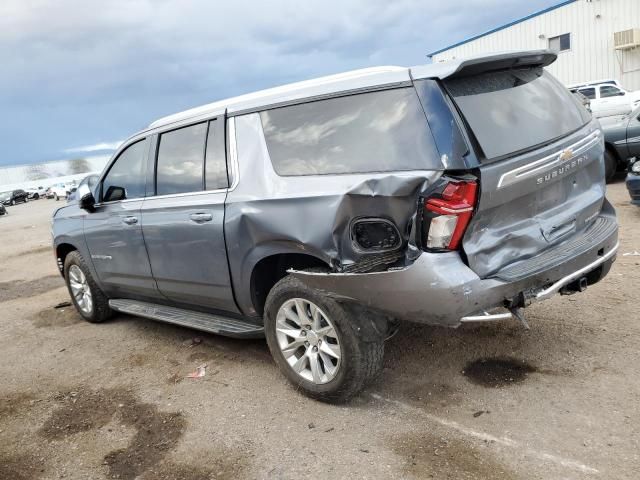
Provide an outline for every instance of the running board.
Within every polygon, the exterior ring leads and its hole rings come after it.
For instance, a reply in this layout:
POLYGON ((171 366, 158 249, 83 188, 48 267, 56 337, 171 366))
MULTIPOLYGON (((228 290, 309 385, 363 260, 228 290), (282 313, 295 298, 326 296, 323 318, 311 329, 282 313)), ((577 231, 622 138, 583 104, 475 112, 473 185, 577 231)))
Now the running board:
POLYGON ((248 322, 218 315, 204 313, 173 307, 126 299, 111 299, 109 303, 110 308, 118 312, 178 325, 225 336, 239 338, 259 338, 264 336, 264 327, 248 322))

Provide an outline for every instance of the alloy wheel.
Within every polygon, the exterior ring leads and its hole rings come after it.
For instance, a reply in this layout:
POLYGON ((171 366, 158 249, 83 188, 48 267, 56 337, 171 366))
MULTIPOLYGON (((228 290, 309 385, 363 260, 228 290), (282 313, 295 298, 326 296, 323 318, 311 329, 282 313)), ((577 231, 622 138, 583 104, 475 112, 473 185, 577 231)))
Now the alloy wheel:
POLYGON ((315 384, 325 384, 334 379, 340 368, 342 354, 339 337, 333 324, 327 315, 314 303, 301 298, 292 298, 283 303, 277 313, 276 320, 276 335, 279 347, 286 361, 294 372, 302 378, 315 384))
POLYGON ((85 314, 90 315, 93 309, 93 300, 90 288, 85 275, 77 265, 72 265, 69 270, 69 284, 78 308, 85 314))

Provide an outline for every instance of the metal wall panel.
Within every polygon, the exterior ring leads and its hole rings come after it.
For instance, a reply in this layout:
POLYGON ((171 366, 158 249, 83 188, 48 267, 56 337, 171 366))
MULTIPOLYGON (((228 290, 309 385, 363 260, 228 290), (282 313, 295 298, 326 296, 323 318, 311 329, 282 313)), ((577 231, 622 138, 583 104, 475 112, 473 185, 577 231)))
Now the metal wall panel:
POLYGON ((567 33, 571 34, 571 50, 560 53, 558 60, 548 69, 567 85, 587 81, 613 78, 619 80, 628 90, 640 90, 640 48, 624 51, 615 51, 614 46, 614 32, 634 28, 640 28, 640 0, 579 0, 574 2, 448 50, 444 51, 433 56, 433 62, 493 52, 548 48, 548 38, 567 33))

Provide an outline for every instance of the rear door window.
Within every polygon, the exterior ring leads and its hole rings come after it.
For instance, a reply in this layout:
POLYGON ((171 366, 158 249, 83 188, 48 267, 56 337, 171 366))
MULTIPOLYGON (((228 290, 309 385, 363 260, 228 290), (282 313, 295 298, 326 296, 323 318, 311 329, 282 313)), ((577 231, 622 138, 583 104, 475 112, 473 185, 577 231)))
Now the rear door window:
POLYGON ((472 130, 482 149, 486 160, 490 161, 506 155, 527 150, 567 135, 585 125, 590 119, 588 113, 575 102, 568 90, 542 68, 493 72, 445 80, 445 84, 472 130))
POLYGON ((433 169, 443 169, 432 136, 415 90, 409 87, 322 100, 260 112, 264 134, 275 171, 282 176, 295 175, 338 174, 433 169))
POLYGON ((160 134, 157 159, 156 176, 156 195, 163 195, 202 191, 204 187, 203 180, 205 142, 207 130, 207 123, 205 122, 160 134))

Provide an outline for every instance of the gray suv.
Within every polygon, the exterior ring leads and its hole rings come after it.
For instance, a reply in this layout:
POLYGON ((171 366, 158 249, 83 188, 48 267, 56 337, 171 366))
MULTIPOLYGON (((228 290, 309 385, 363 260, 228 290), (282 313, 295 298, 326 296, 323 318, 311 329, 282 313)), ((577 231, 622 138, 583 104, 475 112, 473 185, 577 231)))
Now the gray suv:
POLYGON ((344 401, 357 393, 382 370, 384 340, 394 333, 400 320, 455 327, 464 323, 516 318, 526 325, 522 308, 560 293, 569 294, 583 290, 606 276, 618 248, 615 212, 605 197, 603 139, 599 124, 559 82, 543 69, 557 58, 552 52, 538 51, 496 55, 409 68, 385 67, 356 71, 276 88, 206 105, 158 120, 125 142, 117 151, 93 188, 83 187, 76 202, 57 210, 53 217, 54 253, 76 308, 88 322, 102 322, 116 311, 235 337, 264 337, 277 364, 289 381, 310 396, 327 401, 344 401))

